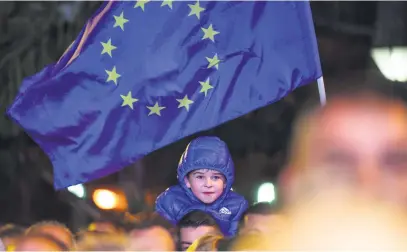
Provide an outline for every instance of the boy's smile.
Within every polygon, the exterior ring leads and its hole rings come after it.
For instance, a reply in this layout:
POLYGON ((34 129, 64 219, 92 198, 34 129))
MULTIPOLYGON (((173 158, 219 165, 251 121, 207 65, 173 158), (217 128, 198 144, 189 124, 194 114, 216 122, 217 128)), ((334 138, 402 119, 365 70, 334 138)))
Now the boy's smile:
POLYGON ((200 200, 204 203, 209 204, 215 201, 221 196, 226 185, 225 176, 221 173, 217 171, 208 169, 201 169, 197 170, 193 170, 190 174, 186 176, 185 181, 187 187, 190 188, 194 195, 200 200))

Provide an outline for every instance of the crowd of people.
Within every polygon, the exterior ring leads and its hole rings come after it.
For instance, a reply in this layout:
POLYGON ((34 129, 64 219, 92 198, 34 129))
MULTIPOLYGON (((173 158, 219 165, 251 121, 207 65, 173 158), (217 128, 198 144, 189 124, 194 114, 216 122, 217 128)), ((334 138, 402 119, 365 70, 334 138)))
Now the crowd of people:
POLYGON ((194 140, 188 145, 179 162, 178 177, 179 184, 168 189, 158 197, 155 211, 129 215, 120 222, 108 221, 98 221, 74 235, 63 225, 56 222, 41 222, 27 228, 7 225, 0 228, 0 240, 5 250, 24 251, 68 250, 93 251, 172 251, 177 250, 198 251, 277 250, 330 250, 334 249, 359 250, 407 250, 407 108, 403 101, 378 91, 362 90, 339 94, 331 98, 326 106, 307 107, 295 123, 286 167, 281 174, 279 184, 281 201, 279 205, 260 203, 249 205, 245 199, 231 189, 234 177, 233 162, 225 143, 216 137, 202 137, 194 140))
MULTIPOLYGON (((4 251, 65 251, 69 250, 88 251, 161 251, 190 250, 195 251, 199 250, 212 251, 220 250, 227 251, 236 239, 224 236, 216 220, 209 214, 200 210, 193 210, 184 216, 176 226, 155 212, 145 212, 132 216, 128 216, 119 221, 105 220, 97 221, 75 234, 70 231, 64 224, 53 221, 44 221, 27 228, 10 224, 0 227, 0 237, 4 251)), ((254 233, 271 231, 261 224, 270 217, 276 215, 276 207, 268 203, 258 203, 247 210, 243 219, 239 224, 240 233, 254 233)))

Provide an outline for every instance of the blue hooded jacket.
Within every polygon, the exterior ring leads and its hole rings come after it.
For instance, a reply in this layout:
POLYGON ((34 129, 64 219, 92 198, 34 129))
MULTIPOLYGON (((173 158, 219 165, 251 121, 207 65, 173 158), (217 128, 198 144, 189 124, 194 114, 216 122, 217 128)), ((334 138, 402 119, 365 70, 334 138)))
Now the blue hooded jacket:
POLYGON ((234 181, 234 164, 226 144, 217 137, 200 137, 191 141, 182 155, 178 167, 177 174, 179 185, 173 186, 168 189, 158 196, 156 203, 156 211, 161 215, 175 224, 186 214, 194 210, 202 210, 212 215, 218 223, 221 230, 226 236, 233 236, 237 233, 239 220, 248 207, 248 203, 244 197, 232 191, 232 185, 234 181), (223 192, 217 200, 210 204, 206 204, 200 201, 185 184, 184 179, 191 171, 204 168, 215 170, 223 174, 226 179, 226 186, 223 192))

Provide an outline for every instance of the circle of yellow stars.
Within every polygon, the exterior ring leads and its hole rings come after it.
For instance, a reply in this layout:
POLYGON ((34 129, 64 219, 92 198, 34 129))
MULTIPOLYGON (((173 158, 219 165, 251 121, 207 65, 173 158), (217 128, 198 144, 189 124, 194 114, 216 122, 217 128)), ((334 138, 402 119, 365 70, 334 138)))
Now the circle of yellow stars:
MULTIPOLYGON (((113 43, 111 37, 106 41, 101 42, 102 48, 101 56, 105 54, 112 58, 113 58, 114 52, 117 48, 113 43)), ((208 39, 213 42, 215 42, 215 36, 221 33, 213 28, 213 24, 209 24, 209 27, 200 27, 203 33, 202 40, 208 39)), ((133 110, 134 108, 134 104, 140 100, 133 96, 130 90, 126 95, 122 94, 120 95, 122 99, 122 107, 128 107, 133 110)), ((111 70, 105 70, 107 77, 106 82, 112 82, 117 86, 121 76, 117 71, 116 66, 113 66, 111 70)), ((118 16, 112 15, 115 21, 113 27, 121 29, 123 31, 125 30, 125 26, 130 20, 126 19, 123 10, 118 16)), ((201 7, 198 0, 195 4, 188 4, 190 11, 188 16, 194 16, 199 20, 201 16, 201 13, 205 11, 205 8, 201 7)), ((186 108, 184 109, 189 112, 190 106, 195 102, 188 98, 188 94, 183 97, 175 100, 179 103, 178 108, 186 108)), ((145 106, 149 111, 148 116, 154 115, 161 116, 161 111, 167 107, 161 106, 156 102, 151 106, 145 106)), ((214 88, 211 84, 209 77, 208 79, 198 82, 201 86, 200 93, 203 93, 205 97, 207 96, 209 91, 214 88)), ((207 69, 212 68, 219 69, 219 63, 221 62, 216 53, 213 57, 206 57, 207 63, 207 69)), ((137 0, 133 8, 140 9, 144 12, 146 9, 146 5, 152 0, 137 0)), ((160 7, 168 6, 169 10, 173 8, 173 0, 163 0, 160 7)))

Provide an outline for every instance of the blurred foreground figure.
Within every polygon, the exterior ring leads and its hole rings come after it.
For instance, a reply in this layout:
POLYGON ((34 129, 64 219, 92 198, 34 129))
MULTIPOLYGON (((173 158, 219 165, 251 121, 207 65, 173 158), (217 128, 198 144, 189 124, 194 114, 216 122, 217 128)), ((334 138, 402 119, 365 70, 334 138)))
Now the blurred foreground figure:
POLYGON ((172 235, 173 229, 174 227, 167 220, 156 213, 144 212, 146 213, 139 213, 136 217, 137 220, 131 228, 129 228, 130 240, 130 246, 128 250, 137 251, 174 251, 176 247, 174 239, 172 235))
POLYGON ((276 232, 280 227, 280 221, 281 217, 279 213, 279 208, 277 205, 265 202, 259 202, 249 207, 244 214, 239 227, 239 234, 247 234, 251 233, 254 234, 258 233, 262 233, 270 235, 272 233, 276 232))
POLYGON ((20 236, 24 234, 25 230, 25 228, 11 224, 7 224, 7 225, 0 227, 0 251, 7 250, 14 250, 15 244, 19 237, 20 236))
POLYGON ((192 245, 185 251, 219 251, 218 247, 220 242, 224 239, 223 235, 219 234, 218 235, 214 234, 208 234, 201 237, 197 240, 192 243, 192 245))
POLYGON ((93 234, 87 233, 81 240, 77 245, 77 251, 125 251, 130 245, 130 241, 127 236, 117 233, 116 234, 112 233, 97 233, 93 234))
POLYGON ((331 98, 326 106, 313 109, 302 115, 295 126, 289 163, 287 169, 283 172, 282 179, 283 196, 287 203, 294 202, 301 198, 304 192, 311 194, 320 192, 326 186, 340 184, 357 188, 355 192, 363 195, 392 202, 407 208, 407 110, 405 104, 400 100, 371 91, 356 91, 331 98))
POLYGON ((283 251, 288 250, 311 251, 335 251, 339 250, 356 251, 387 251, 392 250, 407 251, 407 220, 406 213, 399 208, 357 196, 352 189, 348 190, 342 187, 329 189, 324 192, 292 205, 284 213, 284 224, 280 230, 272 235, 262 234, 265 236, 251 234, 238 238, 231 249, 239 251, 258 250, 273 250, 283 251))
POLYGON ((110 222, 105 222, 99 221, 101 222, 94 222, 89 225, 87 231, 91 232, 95 232, 108 233, 113 234, 120 233, 121 230, 114 224, 110 222))
POLYGON ((358 91, 331 98, 326 106, 312 109, 302 115, 295 126, 289 162, 281 177, 281 187, 285 206, 278 232, 265 236, 249 234, 238 238, 231 250, 380 250, 407 250, 407 219, 406 215, 407 199, 407 110, 403 102, 374 92, 358 91))
POLYGON ((69 229, 64 225, 61 223, 54 221, 44 221, 35 224, 28 228, 26 232, 27 235, 43 235, 41 234, 47 235, 54 238, 56 240, 61 243, 69 249, 74 247, 74 239, 73 235, 69 229))
POLYGON ((53 237, 46 234, 29 234, 24 236, 23 236, 16 242, 15 251, 67 251, 70 249, 64 245, 66 244, 61 243, 61 242, 53 237))

